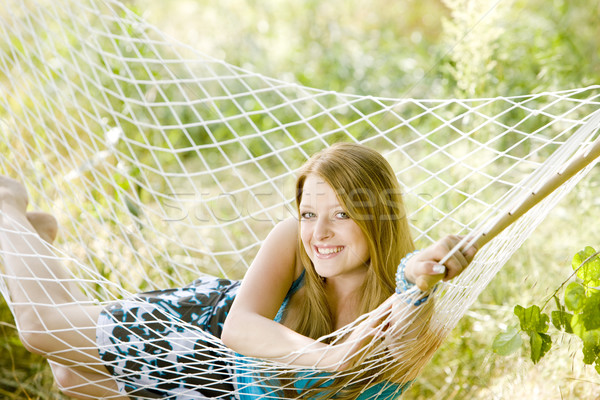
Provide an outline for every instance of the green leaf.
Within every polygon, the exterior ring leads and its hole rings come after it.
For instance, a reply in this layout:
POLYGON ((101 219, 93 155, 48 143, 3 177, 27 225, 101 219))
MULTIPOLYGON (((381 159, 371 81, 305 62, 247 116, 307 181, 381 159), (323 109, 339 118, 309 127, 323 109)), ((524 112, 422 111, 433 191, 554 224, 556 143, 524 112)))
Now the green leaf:
POLYGON ((583 280, 584 285, 595 286, 600 285, 600 257, 595 254, 597 250, 587 245, 584 249, 575 254, 572 260, 572 266, 574 270, 580 269, 577 272, 577 277, 583 280))
POLYGON ((548 330, 549 317, 546 313, 541 313, 539 306, 535 305, 525 308, 517 304, 514 309, 514 314, 519 318, 521 330, 526 331, 532 331, 544 333, 548 330))
POLYGON ((552 345, 551 337, 547 334, 531 331, 527 333, 530 335, 531 358, 535 365, 550 349, 552 345))
POLYGON ((578 252, 573 256, 572 263, 572 267, 574 271, 578 269, 584 261, 594 254, 596 252, 595 249, 590 246, 586 246, 586 247, 578 252))
POLYGON ((569 313, 565 311, 552 311, 551 316, 552 324, 559 330, 563 330, 567 333, 573 333, 573 330, 571 326, 571 322, 573 314, 569 313))
POLYGON ((517 350, 522 346, 522 339, 519 331, 514 327, 506 329, 508 330, 504 332, 501 332, 496 336, 492 345, 493 351, 498 354, 503 356, 507 356, 513 353, 517 350))
POLYGON ((571 320, 571 326, 574 334, 578 336, 583 339, 584 335, 586 331, 583 320, 580 314, 574 314, 571 320))
POLYGON ((597 360, 600 349, 600 330, 591 330, 586 332, 585 333, 583 339, 583 347, 582 351, 584 356, 583 361, 586 364, 593 364, 597 360))
POLYGON ((564 294, 564 298, 565 304, 569 310, 574 311, 579 311, 584 305, 586 297, 584 287, 580 284, 576 282, 571 282, 567 287, 564 294))
POLYGON ((600 328, 600 292, 593 292, 586 300, 584 306, 581 312, 581 316, 586 330, 589 331, 600 328))

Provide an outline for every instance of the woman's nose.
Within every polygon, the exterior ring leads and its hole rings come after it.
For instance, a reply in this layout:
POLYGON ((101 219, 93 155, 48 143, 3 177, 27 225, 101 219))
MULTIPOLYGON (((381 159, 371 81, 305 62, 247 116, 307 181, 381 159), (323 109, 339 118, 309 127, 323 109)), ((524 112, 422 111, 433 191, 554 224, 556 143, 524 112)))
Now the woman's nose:
POLYGON ((332 237, 331 225, 330 227, 331 222, 329 218, 325 217, 320 217, 317 221, 313 234, 314 238, 317 240, 321 240, 332 237))

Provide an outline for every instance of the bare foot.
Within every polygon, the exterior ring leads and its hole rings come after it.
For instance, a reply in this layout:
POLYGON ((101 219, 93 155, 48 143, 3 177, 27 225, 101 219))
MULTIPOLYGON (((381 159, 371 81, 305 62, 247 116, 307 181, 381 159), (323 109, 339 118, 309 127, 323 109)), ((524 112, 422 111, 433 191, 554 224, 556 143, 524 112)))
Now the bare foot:
POLYGON ((24 185, 13 179, 0 175, 0 206, 3 207, 6 205, 12 206, 15 210, 24 214, 26 210, 28 202, 28 196, 24 185))
POLYGON ((49 243, 53 243, 56 238, 58 231, 58 224, 56 218, 50 214, 44 212, 35 211, 31 212, 27 212, 26 217, 42 239, 49 243))

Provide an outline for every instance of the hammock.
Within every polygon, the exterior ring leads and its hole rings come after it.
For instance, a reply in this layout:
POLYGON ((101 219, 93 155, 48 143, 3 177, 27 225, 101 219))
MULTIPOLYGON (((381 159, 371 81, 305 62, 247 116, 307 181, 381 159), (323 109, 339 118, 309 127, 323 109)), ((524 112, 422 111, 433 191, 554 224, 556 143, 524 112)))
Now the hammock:
MULTIPOLYGON (((230 65, 169 38, 115 0, 41 0, 37 2, 10 2, 11 12, 1 14, 0 90, 0 172, 26 182, 34 208, 53 211, 62 226, 54 254, 68 266, 72 277, 63 283, 80 285, 85 294, 103 304, 143 291, 183 286, 203 274, 241 280, 266 234, 277 222, 295 214, 293 203, 295 171, 313 153, 340 140, 361 143, 381 151, 392 165, 404 189, 409 218, 419 248, 447 234, 484 233, 494 221, 517 208, 547 178, 561 172, 565 163, 589 143, 598 129, 599 86, 511 97, 442 100, 385 98, 324 91, 271 78, 230 65)), ((398 359, 412 358, 406 380, 416 377, 436 349, 507 260, 562 197, 590 170, 592 162, 481 249, 470 267, 454 281, 440 284, 433 297, 434 309, 427 341, 396 348, 398 359)), ((277 387, 293 384, 296 375, 315 373, 312 369, 293 368, 276 362, 247 358, 248 370, 257 371, 277 399, 277 387)), ((347 381, 365 388, 395 365, 371 361, 347 381)), ((205 337, 221 360, 236 356, 216 338, 205 337)), ((0 289, 9 306, 14 306, 2 274, 0 289)))

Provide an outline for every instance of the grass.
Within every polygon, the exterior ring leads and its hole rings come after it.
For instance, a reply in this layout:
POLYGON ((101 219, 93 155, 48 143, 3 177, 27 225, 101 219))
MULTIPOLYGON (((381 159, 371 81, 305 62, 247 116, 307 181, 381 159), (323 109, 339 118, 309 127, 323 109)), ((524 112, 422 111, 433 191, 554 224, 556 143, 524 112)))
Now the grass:
POLYGON ((2 357, 0 364, 0 398, 17 400, 30 399, 48 400, 53 399, 66 399, 67 397, 61 394, 55 386, 49 365, 43 357, 27 352, 19 341, 14 321, 6 304, 3 299, 0 303, 0 346, 2 357))
MULTIPOLYGON (((511 314, 514 304, 541 304, 570 274, 570 257, 586 244, 596 245, 589 240, 600 235, 598 224, 585 222, 595 220, 596 198, 598 171, 595 171, 560 203, 516 253, 487 288, 454 330, 420 377, 403 398, 415 400, 428 399, 501 399, 517 398, 538 399, 594 399, 599 389, 600 379, 592 367, 583 368, 578 341, 555 335, 555 348, 536 365, 531 362, 524 351, 507 357, 496 356, 491 350, 491 343, 495 335, 507 326, 517 324, 517 319, 511 314), (560 226, 560 235, 555 233, 560 226)), ((49 368, 41 357, 27 353, 19 343, 7 307, 3 302, 0 306, 3 322, 0 326, 3 359, 0 371, 0 392, 6 399, 64 399, 53 384, 49 368)))
POLYGON ((515 398, 540 399, 595 399, 600 388, 600 378, 593 367, 582 365, 581 342, 560 334, 554 335, 555 347, 535 366, 529 359, 525 350, 507 357, 499 356, 491 352, 491 344, 496 334, 508 326, 517 325, 519 320, 511 313, 515 304, 526 306, 543 303, 572 273, 571 257, 586 245, 596 246, 600 228, 594 224, 597 200, 594 194, 598 189, 598 173, 597 169, 564 198, 509 261, 483 293, 450 336, 416 383, 404 398, 411 399, 506 399, 515 398))

